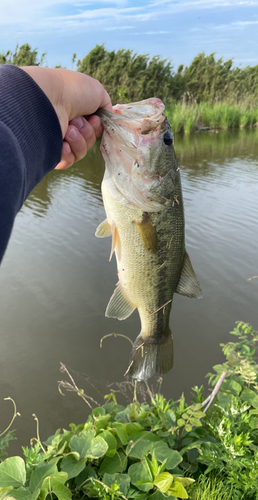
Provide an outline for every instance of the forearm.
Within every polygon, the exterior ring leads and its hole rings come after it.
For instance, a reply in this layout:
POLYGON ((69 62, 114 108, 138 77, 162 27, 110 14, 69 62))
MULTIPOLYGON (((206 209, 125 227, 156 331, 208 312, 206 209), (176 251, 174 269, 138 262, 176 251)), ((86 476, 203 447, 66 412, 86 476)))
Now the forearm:
POLYGON ((53 169, 61 159, 62 147, 62 133, 57 115, 49 100, 33 79, 22 70, 13 66, 0 66, 0 260, 2 259, 12 228, 15 216, 31 191, 47 172, 53 169))

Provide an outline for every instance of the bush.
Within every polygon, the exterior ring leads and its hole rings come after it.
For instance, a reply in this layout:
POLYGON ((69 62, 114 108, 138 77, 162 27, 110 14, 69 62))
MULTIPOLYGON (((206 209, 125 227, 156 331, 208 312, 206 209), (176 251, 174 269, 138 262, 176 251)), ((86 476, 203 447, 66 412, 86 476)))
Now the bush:
POLYGON ((156 56, 151 59, 148 54, 140 55, 130 50, 121 49, 117 51, 109 51, 102 45, 98 45, 85 56, 82 61, 78 61, 77 65, 80 72, 87 74, 99 80, 110 94, 113 103, 120 103, 137 101, 149 98, 154 96, 166 101, 169 101, 174 93, 175 83, 173 79, 172 67, 171 63, 156 56))

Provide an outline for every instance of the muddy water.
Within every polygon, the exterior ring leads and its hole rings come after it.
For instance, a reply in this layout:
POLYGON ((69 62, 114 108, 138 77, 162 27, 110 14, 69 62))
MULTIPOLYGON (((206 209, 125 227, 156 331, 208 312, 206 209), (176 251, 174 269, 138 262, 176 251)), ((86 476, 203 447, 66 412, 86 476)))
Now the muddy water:
MULTIPOLYGON (((70 422, 81 423, 88 414, 88 407, 76 394, 64 392, 65 396, 59 394, 57 381, 66 378, 59 371, 60 361, 67 366, 79 387, 102 404, 104 394, 110 392, 108 385, 123 381, 130 353, 130 344, 125 338, 106 338, 100 350, 100 339, 113 331, 128 336, 133 340, 139 332, 140 326, 137 311, 123 323, 103 317, 106 305, 117 281, 115 260, 109 263, 110 239, 97 239, 94 235, 95 229, 104 217, 100 186, 104 170, 98 144, 87 156, 85 160, 65 172, 55 171, 49 174, 32 193, 17 218, 11 240, 0 271, 0 424, 2 431, 11 418, 11 402, 3 402, 3 397, 12 396, 22 416, 15 422, 17 440, 11 444, 10 453, 20 453, 21 445, 27 445, 36 432, 32 413, 36 413, 39 419, 42 440, 60 427, 67 427, 70 422)), ((205 374, 223 359, 219 344, 229 339, 228 333, 238 319, 250 322, 258 329, 258 279, 247 280, 258 274, 258 130, 205 133, 182 137, 176 136, 175 145, 182 176, 186 221, 186 243, 193 265, 202 287, 204 296, 201 301, 175 295, 171 317, 171 327, 174 337, 175 359, 173 371, 163 377, 162 391, 166 397, 178 398, 183 390, 189 397, 191 386, 203 384, 205 374)), ((154 386, 158 382, 154 379, 149 382, 154 386)))

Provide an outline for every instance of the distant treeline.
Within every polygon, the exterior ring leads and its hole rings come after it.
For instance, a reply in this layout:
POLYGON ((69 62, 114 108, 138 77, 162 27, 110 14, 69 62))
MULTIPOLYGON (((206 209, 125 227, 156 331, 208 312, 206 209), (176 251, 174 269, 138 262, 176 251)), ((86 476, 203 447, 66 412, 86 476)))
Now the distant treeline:
MULTIPOLYGON (((233 58, 226 61, 221 58, 216 60, 215 53, 207 55, 203 52, 197 55, 189 66, 180 65, 176 72, 173 67, 172 62, 159 56, 150 57, 146 54, 140 55, 130 50, 121 49, 117 51, 108 51, 103 44, 95 47, 81 60, 76 61, 78 71, 85 73, 99 80, 110 94, 113 103, 122 102, 130 102, 144 99, 155 96, 161 98, 166 105, 178 102, 191 103, 197 103, 206 102, 212 104, 219 102, 225 102, 230 105, 237 104, 245 105, 246 108, 258 108, 258 65, 241 68, 233 66, 233 58)), ((45 53, 38 59, 37 49, 32 50, 28 43, 16 48, 14 52, 0 53, 0 64, 6 63, 20 65, 44 65, 45 53)), ((73 63, 77 55, 73 54, 73 63)))

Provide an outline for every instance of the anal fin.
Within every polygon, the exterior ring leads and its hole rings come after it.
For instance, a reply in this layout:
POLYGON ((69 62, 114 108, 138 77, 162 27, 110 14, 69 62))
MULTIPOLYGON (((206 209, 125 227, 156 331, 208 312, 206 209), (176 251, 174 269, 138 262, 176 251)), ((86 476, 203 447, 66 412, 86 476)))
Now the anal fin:
POLYGON ((184 259, 181 273, 180 278, 175 291, 176 293, 187 296, 193 298, 202 298, 202 291, 198 280, 193 269, 188 253, 185 251, 184 255, 184 259))
POLYGON ((119 282, 113 294, 110 299, 106 309, 105 315, 106 317, 115 318, 121 320, 128 318, 136 308, 129 300, 124 292, 120 283, 119 282))

